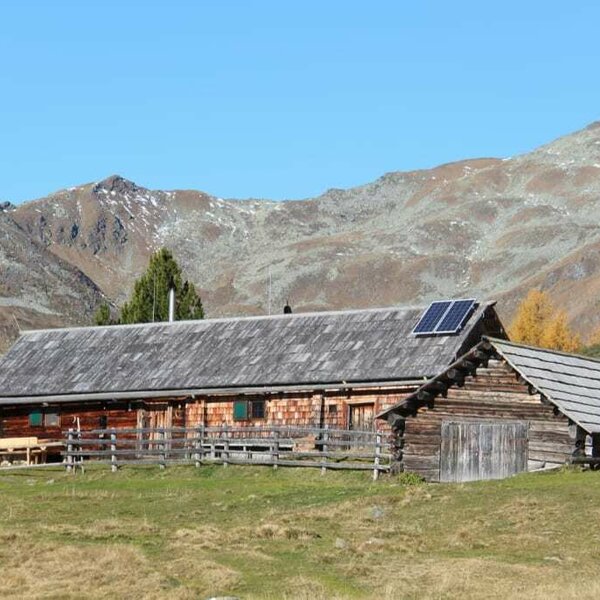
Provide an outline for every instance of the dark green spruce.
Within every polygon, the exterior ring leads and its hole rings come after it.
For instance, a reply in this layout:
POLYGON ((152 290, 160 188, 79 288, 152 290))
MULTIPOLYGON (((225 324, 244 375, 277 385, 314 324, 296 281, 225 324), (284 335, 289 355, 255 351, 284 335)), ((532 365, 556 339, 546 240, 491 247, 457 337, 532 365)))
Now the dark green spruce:
POLYGON ((182 278, 182 271, 169 249, 163 248, 152 254, 147 270, 136 280, 131 297, 121 308, 120 316, 116 319, 112 317, 109 305, 105 303, 99 307, 94 318, 96 325, 103 325, 156 322, 168 320, 168 296, 171 285, 175 288, 176 307, 175 316, 176 320, 192 320, 205 318, 201 298, 197 293, 193 284, 182 278))

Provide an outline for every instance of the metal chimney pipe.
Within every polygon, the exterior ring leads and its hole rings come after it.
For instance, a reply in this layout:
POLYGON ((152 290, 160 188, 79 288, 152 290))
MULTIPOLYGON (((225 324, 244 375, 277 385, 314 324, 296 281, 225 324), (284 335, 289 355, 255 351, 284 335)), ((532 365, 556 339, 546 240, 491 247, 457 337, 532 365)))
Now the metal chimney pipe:
POLYGON ((168 318, 169 322, 174 322, 175 320, 175 290, 172 286, 169 291, 169 297, 168 318))

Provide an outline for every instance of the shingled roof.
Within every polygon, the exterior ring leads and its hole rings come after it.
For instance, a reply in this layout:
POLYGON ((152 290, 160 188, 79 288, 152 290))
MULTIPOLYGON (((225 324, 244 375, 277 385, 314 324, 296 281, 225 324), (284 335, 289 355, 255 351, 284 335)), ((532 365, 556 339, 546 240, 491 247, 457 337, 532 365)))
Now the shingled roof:
POLYGON ((492 303, 479 305, 459 335, 416 338, 410 333, 424 309, 420 308, 396 308, 316 313, 133 325, 45 330, 25 332, 0 362, 0 403, 52 399, 78 399, 92 397, 142 396, 146 392, 206 391, 211 390, 346 383, 412 380, 436 375, 481 337, 484 320, 498 323, 492 303))
POLYGON ((564 414, 589 433, 600 433, 600 361, 587 357, 517 344, 499 340, 491 339, 493 347, 522 377, 551 402, 564 414))
POLYGON ((589 433, 600 433, 600 361, 589 357, 529 346, 486 337, 464 356, 432 378, 400 402, 377 415, 378 418, 386 418, 393 413, 403 414, 414 410, 415 402, 424 391, 428 391, 435 382, 440 381, 448 382, 446 374, 449 370, 454 368, 480 348, 491 346, 494 352, 506 361, 517 373, 561 412, 589 433))

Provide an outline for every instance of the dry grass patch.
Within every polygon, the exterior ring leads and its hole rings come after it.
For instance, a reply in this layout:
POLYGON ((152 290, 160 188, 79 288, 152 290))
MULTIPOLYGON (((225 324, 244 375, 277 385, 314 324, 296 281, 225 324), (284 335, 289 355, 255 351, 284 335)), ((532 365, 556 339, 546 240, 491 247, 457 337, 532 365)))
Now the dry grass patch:
POLYGON ((384 599, 411 598, 428 600, 460 598, 478 600, 482 598, 493 600, 515 599, 532 600, 597 598, 600 591, 600 583, 590 574, 584 575, 574 572, 569 573, 549 566, 512 564, 486 559, 470 558, 472 559, 430 560, 408 563, 402 571, 394 571, 395 577, 387 580, 373 596, 384 599))
POLYGON ((140 598, 185 598, 192 597, 183 590, 172 589, 168 580, 156 571, 152 563, 138 548, 120 545, 85 546, 66 544, 41 544, 28 540, 19 539, 1 549, 2 575, 0 582, 0 596, 7 598, 100 598, 117 597, 140 598))

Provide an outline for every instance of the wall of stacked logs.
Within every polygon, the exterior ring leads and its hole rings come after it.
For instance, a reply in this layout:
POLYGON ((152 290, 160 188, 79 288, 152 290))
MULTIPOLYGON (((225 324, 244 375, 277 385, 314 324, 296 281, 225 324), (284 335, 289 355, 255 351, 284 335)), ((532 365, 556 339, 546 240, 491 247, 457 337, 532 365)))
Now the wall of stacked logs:
POLYGON ((390 419, 394 432, 398 469, 416 473, 430 481, 440 481, 441 424, 445 420, 460 420, 494 422, 511 421, 526 421, 528 425, 528 471, 564 464, 571 458, 582 432, 542 396, 536 392, 505 362, 496 356, 490 356, 477 349, 477 354, 466 359, 424 390, 405 407, 403 418, 393 415, 390 419))

